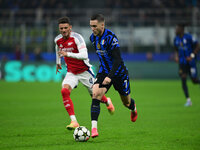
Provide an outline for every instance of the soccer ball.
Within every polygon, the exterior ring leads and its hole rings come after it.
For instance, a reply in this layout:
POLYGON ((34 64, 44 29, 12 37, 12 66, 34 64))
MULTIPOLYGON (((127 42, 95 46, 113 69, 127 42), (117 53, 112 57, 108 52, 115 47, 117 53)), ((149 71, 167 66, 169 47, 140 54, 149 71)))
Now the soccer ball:
POLYGON ((86 142, 90 137, 90 132, 86 127, 82 126, 78 127, 74 130, 73 136, 75 140, 75 141, 82 142, 86 142))

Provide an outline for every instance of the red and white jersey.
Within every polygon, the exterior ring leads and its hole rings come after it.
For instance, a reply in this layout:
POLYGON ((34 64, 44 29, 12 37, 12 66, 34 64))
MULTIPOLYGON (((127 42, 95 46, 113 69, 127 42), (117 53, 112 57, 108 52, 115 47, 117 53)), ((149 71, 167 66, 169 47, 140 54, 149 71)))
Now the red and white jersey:
POLYGON ((84 40, 82 36, 79 34, 75 32, 71 32, 70 36, 68 39, 64 39, 62 35, 60 34, 55 38, 56 48, 55 46, 56 52, 56 62, 57 64, 61 64, 61 60, 59 56, 58 55, 58 51, 61 50, 65 51, 68 53, 68 57, 64 57, 65 62, 67 66, 67 71, 72 73, 75 74, 79 74, 89 69, 91 66, 89 63, 87 48, 84 40))

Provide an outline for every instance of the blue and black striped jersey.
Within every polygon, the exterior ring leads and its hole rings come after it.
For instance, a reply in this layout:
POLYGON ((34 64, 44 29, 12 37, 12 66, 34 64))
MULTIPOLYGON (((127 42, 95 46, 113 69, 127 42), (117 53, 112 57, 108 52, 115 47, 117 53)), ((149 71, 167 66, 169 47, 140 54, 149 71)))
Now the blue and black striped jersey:
MULTIPOLYGON (((197 40, 196 39, 191 36, 193 35, 188 34, 184 34, 183 37, 177 36, 174 38, 174 46, 177 48, 179 56, 179 63, 182 64, 187 64, 186 56, 187 57, 189 57, 191 53, 193 53, 195 47, 197 43, 197 40)), ((195 63, 195 59, 194 59, 189 63, 195 63)))
POLYGON ((90 37, 90 40, 95 48, 100 62, 99 72, 97 73, 104 73, 109 75, 107 76, 111 78, 114 76, 119 76, 119 75, 127 72, 127 68, 124 65, 124 63, 121 57, 120 50, 119 51, 120 46, 118 42, 117 36, 111 31, 107 29, 105 29, 103 35, 100 37, 96 36, 95 37, 93 33, 90 37))

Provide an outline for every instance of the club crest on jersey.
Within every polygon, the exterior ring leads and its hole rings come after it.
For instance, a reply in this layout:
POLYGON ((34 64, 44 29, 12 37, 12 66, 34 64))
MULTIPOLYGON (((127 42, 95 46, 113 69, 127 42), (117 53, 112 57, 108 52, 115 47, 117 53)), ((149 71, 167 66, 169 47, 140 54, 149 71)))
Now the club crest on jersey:
POLYGON ((99 49, 101 49, 101 47, 99 43, 97 45, 98 50, 99 49))
POLYGON ((69 42, 68 45, 69 46, 73 44, 73 42, 69 42))
POLYGON ((63 46, 64 45, 60 44, 59 47, 62 48, 63 46))

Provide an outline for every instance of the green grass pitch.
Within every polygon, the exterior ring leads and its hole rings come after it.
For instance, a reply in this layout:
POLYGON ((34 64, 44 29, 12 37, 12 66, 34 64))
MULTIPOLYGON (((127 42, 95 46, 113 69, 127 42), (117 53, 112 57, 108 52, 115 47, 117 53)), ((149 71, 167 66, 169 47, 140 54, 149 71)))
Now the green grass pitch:
MULTIPOLYGON (((132 96, 136 101, 138 112, 138 119, 134 124, 130 120, 130 111, 122 105, 118 95, 112 87, 106 96, 111 97, 116 110, 115 114, 112 117, 107 111, 105 105, 101 104, 101 110, 98 127, 99 137, 94 139, 90 138, 88 142, 83 143, 75 142, 72 135, 73 131, 66 130, 65 127, 70 121, 67 113, 63 105, 60 91, 61 87, 61 83, 27 83, 23 82, 15 83, 7 83, 3 81, 0 82, 0 149, 4 150, 9 149, 16 149, 58 150, 152 150, 200 150, 200 87, 188 82, 190 94, 193 101, 193 106, 188 108, 183 107, 185 100, 179 80, 137 80, 131 82, 132 96)), ((81 84, 71 93, 71 97, 74 103, 76 116, 81 126, 85 126, 90 129, 91 128, 90 119, 90 111, 91 99, 86 89, 81 84)))

